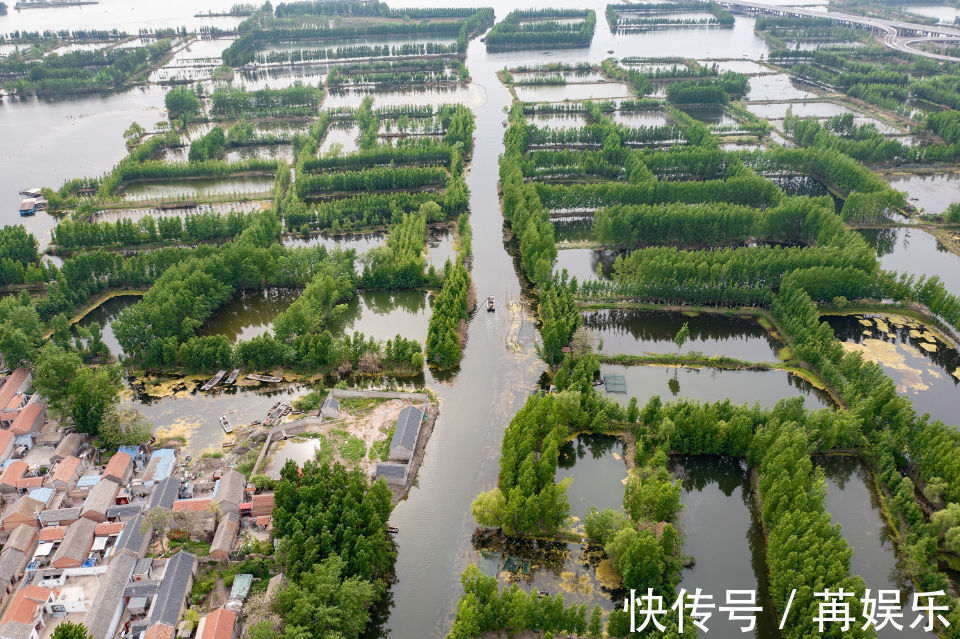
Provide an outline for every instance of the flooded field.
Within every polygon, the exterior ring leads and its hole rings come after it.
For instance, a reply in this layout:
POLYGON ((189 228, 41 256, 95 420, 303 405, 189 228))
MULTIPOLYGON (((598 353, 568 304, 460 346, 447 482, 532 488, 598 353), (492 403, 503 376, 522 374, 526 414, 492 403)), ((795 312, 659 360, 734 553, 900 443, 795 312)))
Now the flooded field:
POLYGON ((801 82, 784 73, 777 74, 756 76, 749 79, 749 91, 746 97, 750 100, 781 100, 813 98, 818 95, 811 86, 801 82))
POLYGON ((191 197, 210 195, 224 195, 233 194, 242 195, 270 193, 274 184, 274 177, 259 176, 240 177, 140 183, 129 184, 124 191, 124 199, 132 201, 166 198, 191 197))
POLYGON ((778 351, 784 344, 776 339, 752 317, 658 311, 611 309, 583 312, 584 325, 598 338, 598 352, 607 355, 619 355, 669 354, 678 352, 673 338, 685 323, 690 333, 682 352, 686 354, 698 352, 706 356, 724 356, 750 361, 776 361, 778 351))
MULTIPOLYGON (((826 482, 825 506, 833 522, 841 525, 841 531, 853 551, 851 562, 851 573, 863 577, 867 587, 873 590, 888 589, 900 590, 902 603, 912 601, 913 588, 908 577, 902 571, 897 558, 895 543, 887 526, 869 469, 858 458, 843 456, 820 456, 814 458, 816 465, 824 471, 826 482)), ((908 621, 900 631, 889 626, 876 633, 880 639, 892 639, 903 636, 914 637, 935 637, 933 633, 924 633, 920 628, 910 629, 908 621)))
POLYGON ((605 378, 610 375, 623 375, 626 385, 626 393, 606 393, 626 406, 630 397, 636 396, 641 406, 653 396, 658 395, 665 401, 677 399, 694 399, 702 401, 722 401, 728 398, 735 404, 757 404, 770 409, 782 398, 803 397, 806 408, 813 409, 829 407, 831 403, 828 397, 809 383, 789 372, 780 370, 759 371, 745 370, 722 370, 710 368, 695 368, 668 366, 630 366, 602 364, 601 375, 605 378))
POLYGON ((928 412, 932 417, 953 425, 960 425, 955 408, 960 400, 960 353, 919 322, 901 316, 849 315, 828 315, 822 317, 831 327, 847 349, 862 353, 864 359, 877 362, 894 381, 900 393, 910 398, 918 412, 928 412))
MULTIPOLYGON (((766 639, 779 637, 777 618, 769 592, 763 534, 751 498, 748 472, 743 460, 708 456, 673 456, 670 460, 671 471, 682 483, 684 490, 678 524, 684 537, 683 553, 695 558, 695 565, 683 571, 681 587, 691 591, 701 588, 705 594, 712 594, 715 601, 721 602, 725 591, 735 589, 757 591, 757 604, 764 608, 756 617, 755 637, 766 639)), ((741 624, 729 621, 725 615, 715 615, 709 623, 710 635, 730 639, 752 635, 740 632, 741 624)))
POLYGON ((649 111, 620 111, 616 112, 610 116, 612 121, 630 127, 657 127, 672 124, 665 112, 654 110, 649 111))
POLYGON ((378 92, 363 88, 340 90, 328 93, 325 98, 323 104, 324 108, 330 109, 338 107, 358 107, 367 95, 373 96, 375 108, 387 105, 400 104, 433 105, 452 103, 464 104, 473 107, 484 102, 484 89, 474 84, 423 88, 415 87, 402 91, 395 90, 378 92))
POLYGON ((593 232, 593 216, 585 216, 583 217, 575 217, 555 218, 551 220, 554 228, 555 239, 559 243, 584 242, 589 242, 595 240, 593 232))
POLYGON ((558 466, 554 481, 558 482, 568 477, 573 480, 566 492, 571 506, 571 514, 579 526, 591 505, 596 506, 599 511, 608 508, 621 511, 627 472, 627 467, 624 457, 626 448, 624 442, 617 438, 609 435, 581 434, 561 446, 558 466))
POLYGON ((909 203, 924 212, 929 213, 942 213, 951 203, 960 201, 960 173, 942 173, 940 174, 892 174, 884 176, 888 182, 893 188, 907 193, 909 203))
POLYGON ((318 152, 321 157, 332 152, 348 153, 357 150, 360 133, 359 127, 354 121, 348 122, 338 122, 334 123, 329 126, 319 147, 318 152))
POLYGON ((382 245, 386 239, 386 233, 374 232, 375 233, 350 234, 330 236, 326 235, 316 235, 304 237, 288 237, 283 240, 284 246, 297 247, 308 247, 322 245, 330 249, 354 249, 361 255, 371 248, 382 245))
POLYGON ((531 124, 540 127, 563 129, 581 128, 586 125, 586 120, 584 116, 579 114, 551 114, 547 115, 528 116, 527 121, 531 124))
POLYGON ((750 103, 746 105, 747 110, 761 118, 772 119, 783 119, 789 111, 795 116, 803 118, 809 117, 826 118, 853 112, 852 110, 842 105, 823 101, 818 102, 804 102, 761 104, 750 103))
POLYGON ((514 90, 519 100, 525 102, 554 102, 619 98, 631 96, 631 91, 625 84, 613 82, 604 82, 602 83, 575 83, 553 86, 515 86, 514 90))

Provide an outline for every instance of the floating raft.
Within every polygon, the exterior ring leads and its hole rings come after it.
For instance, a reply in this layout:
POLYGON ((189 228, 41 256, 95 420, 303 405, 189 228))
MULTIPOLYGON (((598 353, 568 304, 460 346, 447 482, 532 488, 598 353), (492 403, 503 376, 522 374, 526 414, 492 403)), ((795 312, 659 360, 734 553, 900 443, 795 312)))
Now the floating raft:
POLYGON ((220 424, 227 435, 233 432, 233 427, 230 423, 226 415, 222 415, 219 419, 220 424))
POLYGON ((504 563, 503 570, 507 572, 524 574, 525 575, 531 573, 531 562, 522 558, 510 555, 508 555, 504 563))
POLYGON ((613 393, 626 393, 626 388, 625 377, 622 375, 607 375, 603 381, 606 392, 613 393))
POLYGON ((270 383, 278 383, 282 381, 281 377, 272 376, 255 374, 247 374, 246 379, 263 382, 270 383))
POLYGON ((226 370, 220 370, 206 383, 201 387, 201 391, 208 391, 215 387, 223 378, 226 374, 226 370))
POLYGON ((481 551, 479 561, 477 562, 477 566, 481 573, 490 577, 496 578, 499 572, 499 567, 502 556, 500 552, 486 551, 481 551))
POLYGON ((240 370, 239 368, 233 370, 227 377, 224 382, 226 384, 233 384, 236 380, 239 374, 240 370))

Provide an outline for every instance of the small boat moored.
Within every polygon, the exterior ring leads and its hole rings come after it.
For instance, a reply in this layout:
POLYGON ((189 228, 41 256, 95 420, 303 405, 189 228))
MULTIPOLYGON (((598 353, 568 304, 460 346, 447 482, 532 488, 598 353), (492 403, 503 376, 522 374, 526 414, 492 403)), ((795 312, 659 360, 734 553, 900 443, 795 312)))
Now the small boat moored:
POLYGON ((240 370, 239 368, 231 370, 231 372, 224 381, 225 384, 234 384, 239 374, 240 370))
POLYGON ((219 419, 220 424, 227 435, 233 432, 233 427, 230 423, 226 415, 222 415, 219 419))
POLYGON ((495 310, 495 299, 492 295, 487 297, 487 311, 490 312, 494 312, 495 310))
POLYGON ((247 374, 246 379, 263 382, 272 383, 278 383, 282 381, 281 377, 272 376, 255 374, 247 374))
POLYGON ((215 387, 223 378, 226 374, 226 370, 220 370, 206 383, 201 387, 201 391, 208 391, 215 387))

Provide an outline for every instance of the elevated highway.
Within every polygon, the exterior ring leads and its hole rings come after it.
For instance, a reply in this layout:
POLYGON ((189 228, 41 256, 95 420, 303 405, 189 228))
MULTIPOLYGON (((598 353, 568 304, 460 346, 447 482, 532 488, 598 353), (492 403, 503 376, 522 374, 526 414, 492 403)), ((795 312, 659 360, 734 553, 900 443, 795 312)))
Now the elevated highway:
POLYGON ((754 2, 719 0, 719 4, 732 12, 759 15, 825 18, 844 26, 869 30, 882 35, 884 45, 894 50, 943 61, 960 61, 960 58, 921 50, 912 46, 919 43, 940 42, 960 41, 960 27, 948 25, 928 25, 896 20, 889 20, 834 11, 819 11, 798 7, 788 7, 754 2))

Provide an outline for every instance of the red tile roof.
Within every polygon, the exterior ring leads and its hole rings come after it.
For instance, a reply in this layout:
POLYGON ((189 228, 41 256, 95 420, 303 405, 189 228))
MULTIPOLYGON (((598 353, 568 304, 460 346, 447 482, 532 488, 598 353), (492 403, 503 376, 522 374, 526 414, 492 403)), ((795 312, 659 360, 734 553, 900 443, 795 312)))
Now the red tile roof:
POLYGON ((0 405, 7 405, 12 397, 17 393, 20 388, 25 382, 30 372, 24 368, 19 368, 14 370, 4 383, 0 389, 0 405))
POLYGON ((116 452, 111 458, 104 470, 103 475, 105 477, 111 476, 120 479, 122 478, 132 463, 132 457, 128 454, 124 452, 116 452))
POLYGON ((13 441, 14 435, 8 430, 0 429, 0 451, 5 450, 9 444, 13 441))
POLYGON ((40 529, 38 536, 39 541, 43 542, 60 541, 64 538, 66 530, 66 526, 51 526, 40 529))
POLYGON ((210 613, 203 621, 203 625, 202 632, 198 635, 197 639, 232 639, 234 636, 234 631, 237 617, 236 613, 231 611, 220 608, 210 613))
POLYGON ((144 639, 174 639, 175 633, 172 627, 161 623, 157 623, 147 629, 144 635, 144 639))
POLYGON ((15 487, 17 486, 17 482, 21 479, 29 467, 23 460, 15 460, 9 464, 0 477, 0 484, 15 487))
POLYGON ((106 522, 97 524, 94 532, 95 536, 104 536, 119 535, 123 529, 124 523, 122 522, 106 522))
POLYGON ((182 499, 174 501, 172 510, 175 512, 194 512, 208 510, 211 504, 211 498, 195 498, 193 499, 182 499))
POLYGON ((23 394, 14 394, 10 399, 4 409, 6 411, 16 413, 20 407, 20 405, 23 400, 23 394))
POLYGON ((60 462, 52 476, 50 481, 60 481, 64 483, 70 483, 73 479, 76 473, 80 463, 80 459, 74 456, 70 456, 65 458, 60 462))
POLYGON ((36 488, 42 486, 43 482, 43 477, 21 477, 17 482, 17 487, 19 490, 30 489, 36 488))
POLYGON ((34 402, 23 408, 11 425, 10 430, 13 434, 18 435, 32 432, 36 421, 41 412, 45 409, 45 405, 37 402, 34 402))
POLYGON ((11 621, 31 625, 35 623, 39 609, 49 598, 53 590, 33 585, 28 585, 17 593, 3 618, 3 623, 11 621))

